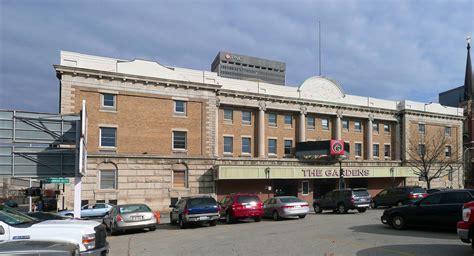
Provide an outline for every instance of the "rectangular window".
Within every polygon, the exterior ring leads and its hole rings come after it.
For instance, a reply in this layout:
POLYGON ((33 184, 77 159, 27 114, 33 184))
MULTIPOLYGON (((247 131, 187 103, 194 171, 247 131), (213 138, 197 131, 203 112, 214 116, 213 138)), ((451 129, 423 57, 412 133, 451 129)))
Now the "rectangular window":
POLYGON ((421 157, 422 156, 425 154, 425 145, 423 144, 419 144, 418 147, 418 153, 421 157))
POLYGON ((115 109, 116 107, 116 95, 112 94, 109 94, 106 93, 102 94, 102 107, 107 108, 111 108, 115 109))
POLYGON ((105 127, 101 127, 100 130, 100 147, 116 147, 116 128, 105 127))
POLYGON ((225 136, 224 139, 224 153, 233 153, 233 137, 229 137, 225 136))
POLYGON ((445 136, 447 137, 451 136, 451 127, 445 127, 445 136))
POLYGON ((372 127, 373 125, 373 130, 375 133, 379 133, 379 123, 375 122, 373 122, 372 127))
POLYGON ((101 170, 100 173, 100 189, 117 189, 117 184, 116 171, 114 170, 101 170))
POLYGON ((184 150, 187 148, 187 132, 183 131, 173 131, 173 149, 184 150))
POLYGON ((251 124, 251 112, 247 111, 242 111, 242 123, 245 124, 251 124))
POLYGON ((384 124, 384 133, 386 134, 390 134, 391 130, 390 125, 388 124, 384 124))
POLYGON ((445 149, 445 156, 447 157, 451 157, 451 146, 446 146, 445 149))
POLYGON ((233 110, 231 109, 224 109, 224 119, 225 121, 229 121, 232 122, 233 120, 233 110))
POLYGON ((284 120, 285 125, 287 125, 291 126, 292 124, 292 115, 287 115, 289 114, 285 115, 284 120))
POLYGON ((321 119, 322 129, 325 130, 329 130, 329 120, 325 118, 323 118, 321 119))
POLYGON ((308 195, 309 193, 309 182, 307 181, 302 181, 302 195, 308 195))
POLYGON ((349 121, 347 120, 342 120, 342 126, 343 130, 348 131, 349 129, 349 121))
POLYGON ((360 143, 355 143, 355 156, 357 157, 361 157, 362 155, 362 144, 360 143))
POLYGON ((269 139, 268 142, 268 153, 271 154, 277 154, 277 140, 275 139, 269 139))
POLYGON ((378 158, 379 156, 379 145, 377 144, 373 144, 373 156, 374 158, 378 158))
POLYGON ((384 145, 384 157, 385 157, 389 158, 391 154, 391 146, 389 145, 384 145))
POLYGON ((270 113, 268 114, 268 118, 269 126, 271 126, 276 127, 277 125, 277 114, 275 113, 270 113))
POLYGON ((176 188, 184 188, 187 186, 186 181, 186 170, 173 170, 173 187, 176 188))
POLYGON ((242 138, 242 153, 249 153, 247 154, 251 153, 251 138, 242 138))
POLYGON ((355 121, 354 123, 354 127, 356 132, 361 132, 362 130, 362 128, 361 121, 355 121))
POLYGON ((311 129, 315 129, 315 117, 313 116, 307 116, 307 125, 308 127, 306 128, 311 129))
POLYGON ((287 155, 291 155, 292 153, 292 140, 284 140, 284 154, 287 155))
POLYGON ((174 111, 176 114, 186 114, 186 103, 185 101, 175 100, 174 102, 175 106, 174 111))
POLYGON ((425 124, 418 124, 418 132, 424 134, 425 132, 425 124))

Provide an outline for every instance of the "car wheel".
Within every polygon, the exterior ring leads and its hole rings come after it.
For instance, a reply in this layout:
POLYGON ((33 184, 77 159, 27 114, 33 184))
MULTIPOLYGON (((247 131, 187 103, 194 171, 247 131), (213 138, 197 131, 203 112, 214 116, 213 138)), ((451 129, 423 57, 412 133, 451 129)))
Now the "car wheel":
POLYGON ((181 229, 185 229, 186 228, 186 224, 181 216, 180 218, 179 216, 179 222, 178 222, 180 230, 181 229))
POLYGON ((73 218, 75 216, 73 214, 69 213, 64 215, 67 217, 73 218))
POLYGON ((401 230, 405 228, 406 227, 405 222, 405 220, 403 216, 399 215, 396 215, 392 217, 391 224, 394 229, 401 230))
POLYGON ((316 213, 321 213, 322 211, 322 210, 319 204, 314 204, 313 206, 315 214, 316 213))
POLYGON ((307 216, 305 215, 300 215, 298 217, 301 219, 303 219, 307 216))
POLYGON ((343 214, 343 213, 347 213, 347 210, 344 204, 342 204, 342 203, 338 205, 338 210, 337 208, 338 213, 343 214))
POLYGON ((404 205, 402 201, 398 201, 396 205, 398 207, 403 206, 404 205))
POLYGON ((229 211, 228 213, 227 211, 226 216, 226 223, 228 224, 232 224, 234 221, 229 211))
POLYGON ((213 220, 209 222, 210 226, 216 226, 218 222, 217 220, 213 220))
POLYGON ((273 214, 273 220, 277 221, 281 218, 280 217, 277 211, 274 211, 273 214))
POLYGON ((256 222, 260 222, 262 218, 260 215, 259 217, 255 217, 254 220, 256 222))
POLYGON ((359 213, 362 213, 366 212, 367 208, 359 208, 357 209, 359 213))
POLYGON ((370 207, 373 209, 376 209, 377 207, 377 203, 376 205, 375 201, 373 201, 370 203, 370 207))

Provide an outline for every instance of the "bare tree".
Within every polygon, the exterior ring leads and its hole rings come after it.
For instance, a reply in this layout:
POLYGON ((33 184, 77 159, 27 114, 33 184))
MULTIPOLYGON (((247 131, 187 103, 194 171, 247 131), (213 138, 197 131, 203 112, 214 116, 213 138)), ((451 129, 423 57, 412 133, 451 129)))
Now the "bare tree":
POLYGON ((449 175, 454 172, 454 168, 460 164, 462 160, 458 151, 458 147, 455 142, 450 143, 450 137, 445 135, 444 131, 437 132, 432 132, 428 134, 421 134, 414 138, 409 140, 409 146, 407 152, 409 158, 406 162, 408 166, 412 167, 415 174, 424 179, 427 183, 427 189, 431 188, 431 182, 435 179, 441 178, 449 175))

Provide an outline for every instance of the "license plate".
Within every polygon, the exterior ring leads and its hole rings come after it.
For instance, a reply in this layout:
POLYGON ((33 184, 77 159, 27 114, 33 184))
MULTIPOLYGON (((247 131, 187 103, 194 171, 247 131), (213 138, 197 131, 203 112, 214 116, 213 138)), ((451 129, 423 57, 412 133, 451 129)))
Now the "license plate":
POLYGON ((210 218, 206 216, 202 216, 204 217, 199 217, 199 220, 203 221, 201 220, 207 220, 210 218))
POLYGON ((253 206, 251 205, 246 205, 245 208, 251 208, 253 206))
POLYGON ((133 216, 131 217, 132 221, 138 221, 143 220, 143 216, 133 216))
POLYGON ((296 206, 293 207, 295 208, 301 208, 301 206, 300 205, 296 205, 296 206))

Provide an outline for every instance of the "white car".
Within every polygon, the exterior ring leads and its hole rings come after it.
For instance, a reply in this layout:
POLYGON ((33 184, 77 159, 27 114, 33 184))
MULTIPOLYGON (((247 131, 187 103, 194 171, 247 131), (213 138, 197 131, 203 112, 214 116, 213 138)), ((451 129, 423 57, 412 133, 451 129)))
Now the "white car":
POLYGON ((20 240, 41 241, 56 241, 70 243, 78 245, 81 255, 104 255, 108 253, 108 243, 106 240, 106 233, 105 226, 94 221, 72 220, 51 220, 41 221, 19 212, 6 206, 0 205, 0 241, 16 241, 20 240))
MULTIPOLYGON (((113 205, 106 203, 98 203, 94 204, 88 204, 81 207, 81 218, 91 218, 104 217, 108 211, 109 213, 110 209, 112 209, 113 205)), ((62 211, 58 212, 58 215, 66 217, 73 217, 74 215, 74 211, 70 210, 66 211, 62 211)))

